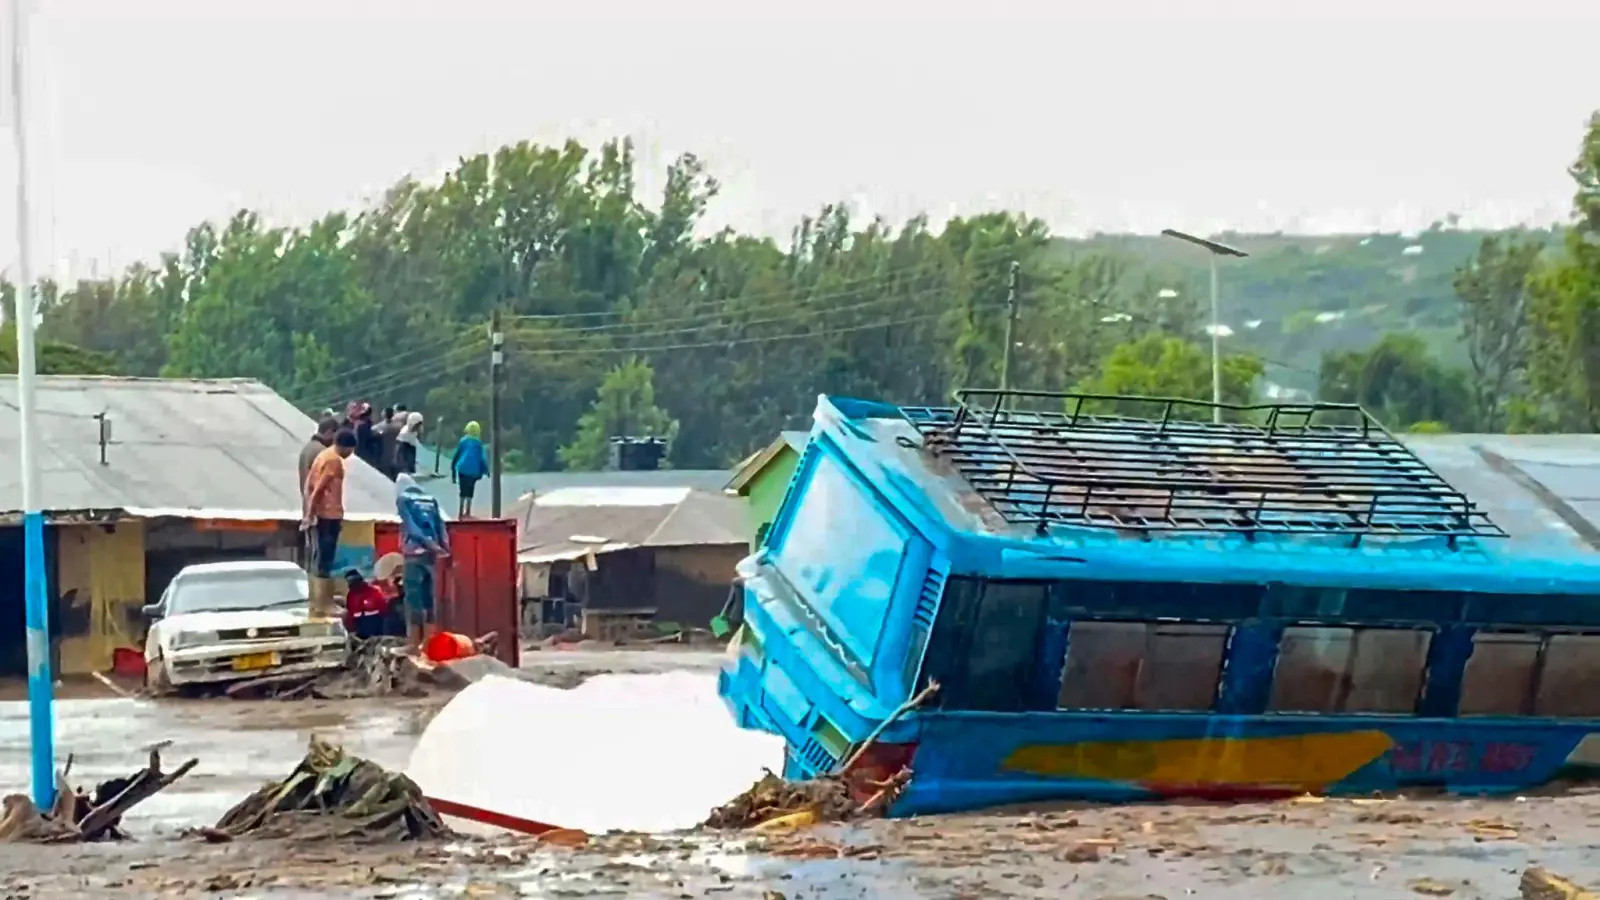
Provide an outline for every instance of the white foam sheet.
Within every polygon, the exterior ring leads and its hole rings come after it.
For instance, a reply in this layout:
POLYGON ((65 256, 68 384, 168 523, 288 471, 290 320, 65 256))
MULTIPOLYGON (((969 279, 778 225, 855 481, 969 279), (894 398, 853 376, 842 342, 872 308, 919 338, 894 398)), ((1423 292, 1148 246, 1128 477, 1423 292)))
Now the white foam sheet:
POLYGON ((489 677, 463 690, 433 718, 414 749, 406 772, 428 796, 560 827, 597 833, 613 830, 659 832, 690 828, 704 820, 709 811, 749 788, 766 770, 781 771, 784 743, 777 736, 739 728, 717 695, 715 674, 670 672, 657 674, 610 674, 593 677, 574 689, 564 690, 501 677, 489 677))

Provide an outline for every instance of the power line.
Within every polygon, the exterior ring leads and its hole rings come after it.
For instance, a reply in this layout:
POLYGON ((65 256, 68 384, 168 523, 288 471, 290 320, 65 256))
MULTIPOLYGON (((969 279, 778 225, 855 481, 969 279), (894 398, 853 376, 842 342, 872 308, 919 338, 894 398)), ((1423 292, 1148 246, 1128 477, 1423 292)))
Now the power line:
MULTIPOLYGON (((898 279, 899 275, 886 275, 871 283, 865 283, 853 289, 809 296, 798 303, 792 298, 770 304, 743 305, 744 297, 729 298, 718 303, 719 309, 660 319, 589 326, 567 327, 556 330, 527 329, 516 333, 537 339, 550 338, 563 338, 575 334, 593 334, 619 332, 629 329, 652 329, 662 325, 701 322, 711 325, 718 324, 715 320, 734 314, 746 315, 772 309, 788 310, 798 314, 830 311, 836 308, 825 306, 818 308, 810 305, 816 301, 849 298, 874 288, 885 286, 898 279)), ((881 302, 895 298, 889 297, 869 302, 881 302)))
MULTIPOLYGON (((751 294, 741 294, 716 300, 704 299, 688 304, 691 308, 702 306, 717 308, 754 301, 778 301, 786 305, 823 298, 850 295, 875 283, 885 283, 919 273, 953 271, 962 266, 981 265, 993 260, 1010 261, 1018 252, 1018 247, 1000 246, 983 251, 971 258, 956 258, 920 261, 914 264, 833 282, 828 286, 831 293, 806 296, 806 288, 780 289, 751 294)), ((551 314, 522 314, 507 317, 516 321, 559 322, 574 319, 587 319, 629 315, 639 310, 607 310, 603 311, 551 314)), ((597 325, 582 327, 599 329, 612 326, 597 325)), ((711 310, 694 315, 711 315, 711 310)))
POLYGON ((315 406, 336 407, 342 397, 360 397, 364 395, 376 395, 394 390, 390 382, 397 377, 402 377, 419 372, 424 372, 459 357, 480 352, 487 346, 489 336, 485 335, 466 344, 441 353, 437 358, 420 364, 415 368, 393 370, 358 382, 342 390, 339 395, 324 403, 311 404, 315 406))
MULTIPOLYGON (((717 347, 724 347, 794 340, 843 334, 889 327, 940 318, 947 314, 949 309, 915 316, 818 331, 813 330, 780 335, 767 335, 702 342, 640 347, 591 348, 571 349, 537 349, 522 351, 523 355, 561 355, 580 352, 589 353, 615 353, 628 354, 717 347)), ((974 306, 973 310, 985 310, 1003 308, 1004 304, 983 304, 974 306)))
POLYGON ((390 366, 400 360, 423 355, 430 352, 436 352, 439 347, 456 341, 483 325, 477 323, 464 326, 458 326, 457 331, 428 339, 425 344, 379 360, 326 376, 301 387, 302 396, 322 392, 323 387, 334 388, 353 375, 383 366, 390 366))
POLYGON ((382 394, 392 394, 451 376, 481 363, 486 365, 486 360, 466 359, 436 369, 425 371, 419 370, 408 374, 407 378, 384 385, 381 389, 372 391, 373 395, 382 394))
MULTIPOLYGON (((685 328, 646 331, 634 334, 619 335, 623 340, 642 337, 652 339, 678 334, 686 334, 717 328, 745 327, 768 324, 778 324, 834 314, 864 310, 887 303, 901 303, 913 299, 920 299, 938 291, 923 291, 912 295, 883 297, 861 303, 822 309, 798 309, 787 315, 764 319, 756 319, 733 322, 705 322, 685 328)), ((584 329, 577 329, 572 332, 554 332, 551 337, 559 337, 574 333, 584 333, 584 329)))

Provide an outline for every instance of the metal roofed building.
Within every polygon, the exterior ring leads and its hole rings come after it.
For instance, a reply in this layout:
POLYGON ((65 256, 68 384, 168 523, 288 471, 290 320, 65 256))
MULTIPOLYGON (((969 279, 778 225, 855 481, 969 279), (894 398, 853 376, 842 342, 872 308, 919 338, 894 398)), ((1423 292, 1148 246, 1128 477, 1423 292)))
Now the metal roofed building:
POLYGON ((779 508, 810 437, 809 431, 783 431, 765 447, 745 459, 737 466, 724 488, 725 492, 747 498, 750 542, 752 550, 759 547, 779 508))
MULTIPOLYGON (((531 493, 540 494, 571 487, 637 487, 690 488, 715 491, 721 490, 730 477, 730 470, 658 469, 651 470, 553 471, 502 473, 502 512, 508 512, 518 500, 531 493)), ((417 479, 439 502, 442 510, 452 514, 459 508, 459 492, 449 475, 451 456, 445 451, 436 461, 431 453, 419 457, 417 479)), ((481 517, 490 514, 490 485, 487 478, 477 484, 475 493, 474 514, 481 517)))
MULTIPOLYGON (((292 558, 299 545, 298 454, 315 429, 312 420, 266 386, 252 380, 204 380, 42 375, 37 381, 37 448, 41 499, 47 522, 47 547, 57 671, 74 675, 109 669, 116 648, 137 648, 145 626, 139 609, 187 563, 233 559, 292 558)), ((20 533, 19 412, 15 376, 0 377, 0 455, 13 464, 0 470, 0 675, 22 672, 22 541, 20 533)), ((394 489, 387 479, 358 460, 350 460, 346 484, 347 530, 341 542, 341 564, 358 567, 371 564, 374 522, 394 518, 394 489)))
POLYGON ((540 620, 550 631, 581 623, 587 635, 602 636, 605 621, 620 619, 655 619, 680 625, 704 626, 721 609, 734 579, 736 564, 747 552, 744 500, 718 492, 685 487, 635 486, 610 487, 578 486, 522 497, 511 510, 519 525, 519 563, 524 597, 541 608, 540 620))
MULTIPOLYGON (((252 380, 204 380, 41 375, 38 382, 38 449, 41 497, 48 520, 118 517, 234 518, 298 521, 301 515, 296 460, 316 423, 265 385, 252 380), (102 453, 98 417, 104 414, 110 426, 102 453)), ((393 487, 381 474, 358 462, 350 465, 346 488, 347 517, 354 520, 393 518, 395 511, 393 487)), ((0 376, 0 455, 15 460, 19 452, 16 378, 0 376)), ((21 507, 20 473, 14 465, 0 470, 0 516, 15 516, 21 507)))

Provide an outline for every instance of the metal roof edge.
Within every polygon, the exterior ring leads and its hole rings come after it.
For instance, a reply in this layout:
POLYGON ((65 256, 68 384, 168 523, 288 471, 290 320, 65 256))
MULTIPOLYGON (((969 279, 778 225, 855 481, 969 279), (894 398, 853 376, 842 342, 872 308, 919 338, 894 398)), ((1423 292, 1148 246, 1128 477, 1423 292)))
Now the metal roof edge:
MULTIPOLYGON (((126 520, 169 518, 200 520, 205 519, 228 519, 242 521, 273 521, 297 523, 302 519, 302 513, 283 511, 209 508, 116 507, 110 508, 61 509, 45 510, 43 514, 47 524, 100 524, 126 520)), ((359 522, 398 522, 398 516, 391 514, 359 513, 345 516, 344 521, 359 522)), ((24 514, 21 510, 0 511, 0 524, 14 524, 20 522, 24 514)))
POLYGON ((736 493, 742 496, 746 487, 785 450, 791 448, 781 433, 765 447, 748 457, 735 468, 733 475, 725 486, 724 491, 736 493))

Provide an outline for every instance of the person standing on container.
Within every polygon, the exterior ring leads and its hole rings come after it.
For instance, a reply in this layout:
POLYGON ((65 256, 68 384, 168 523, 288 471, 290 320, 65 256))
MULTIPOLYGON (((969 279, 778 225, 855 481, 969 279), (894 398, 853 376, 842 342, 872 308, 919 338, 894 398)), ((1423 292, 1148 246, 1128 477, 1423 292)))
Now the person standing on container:
MULTIPOLYGON (((330 414, 325 415, 318 423, 317 431, 307 442, 300 454, 298 463, 299 487, 303 511, 308 507, 309 476, 316 458, 333 443, 338 430, 338 420, 330 414)), ((314 551, 314 546, 308 531, 302 549, 304 562, 309 570, 309 564, 314 551)))
POLYGON ((424 417, 422 413, 413 411, 406 414, 405 423, 397 438, 396 457, 395 466, 397 473, 415 474, 421 438, 424 425, 424 417))
POLYGON ((397 508, 401 526, 402 552, 404 557, 403 580, 408 629, 408 641, 412 648, 419 650, 431 635, 435 619, 436 577, 438 560, 449 556, 449 536, 436 499, 421 488, 410 474, 400 473, 396 478, 397 508))
POLYGON ((488 474, 488 464, 479 423, 471 420, 465 427, 463 435, 456 444, 452 461, 451 473, 452 481, 459 485, 459 500, 458 518, 468 518, 471 514, 476 483, 488 474))
POLYGON ((340 430, 331 445, 316 456, 308 474, 302 527, 313 536, 313 564, 310 583, 310 613, 314 619, 334 616, 334 563, 344 516, 345 461, 356 450, 356 435, 350 430, 340 430))

